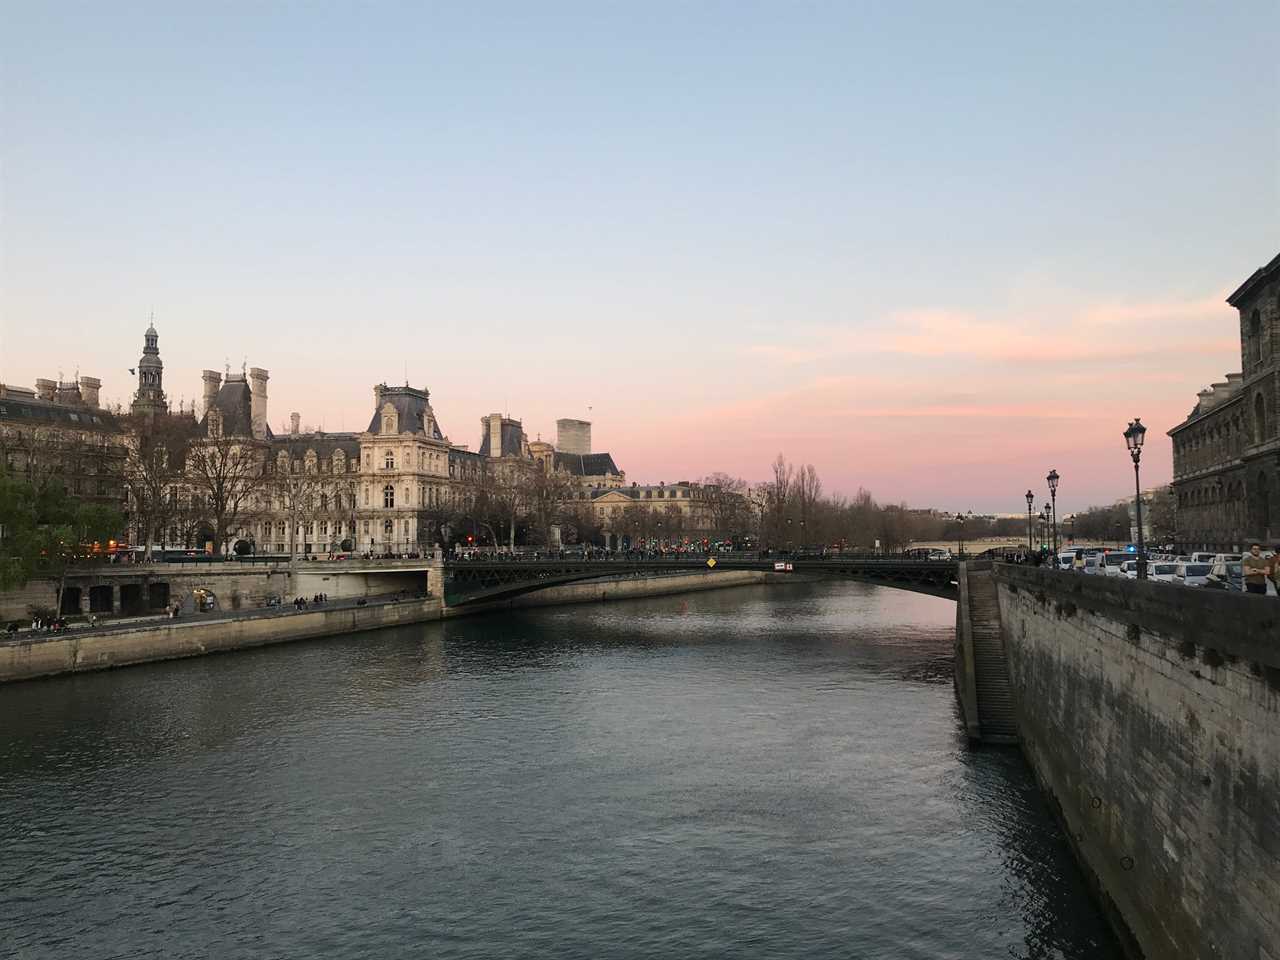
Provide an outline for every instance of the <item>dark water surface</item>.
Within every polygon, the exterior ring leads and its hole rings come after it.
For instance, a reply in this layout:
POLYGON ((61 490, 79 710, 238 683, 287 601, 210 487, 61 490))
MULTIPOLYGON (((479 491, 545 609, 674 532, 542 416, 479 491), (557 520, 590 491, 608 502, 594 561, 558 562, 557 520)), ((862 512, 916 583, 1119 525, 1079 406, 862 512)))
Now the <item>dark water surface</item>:
POLYGON ((968 751, 959 735, 949 672, 954 604, 867 585, 760 588, 468 619, 0 688, 0 955, 27 958, 598 957, 883 958, 1120 958, 1023 761, 1015 751, 968 751))

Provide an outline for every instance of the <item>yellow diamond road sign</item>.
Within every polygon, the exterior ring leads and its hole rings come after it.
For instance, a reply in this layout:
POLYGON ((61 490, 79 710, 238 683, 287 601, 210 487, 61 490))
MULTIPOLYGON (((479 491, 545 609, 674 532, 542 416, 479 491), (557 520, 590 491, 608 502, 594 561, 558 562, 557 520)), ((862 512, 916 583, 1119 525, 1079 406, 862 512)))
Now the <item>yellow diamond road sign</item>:
POLYGON ((713 568, 716 566, 717 562, 713 556, 707 559, 706 563, 709 568, 713 568))

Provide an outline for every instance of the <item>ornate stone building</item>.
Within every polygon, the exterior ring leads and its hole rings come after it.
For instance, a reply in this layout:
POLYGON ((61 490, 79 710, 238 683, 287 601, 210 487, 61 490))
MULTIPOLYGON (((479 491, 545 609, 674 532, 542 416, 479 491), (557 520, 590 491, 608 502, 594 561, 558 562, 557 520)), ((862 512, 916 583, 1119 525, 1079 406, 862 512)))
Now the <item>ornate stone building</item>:
POLYGON ((1184 548, 1238 552, 1255 540, 1270 545, 1280 539, 1280 402, 1280 259, 1279 255, 1247 279, 1226 301, 1239 311, 1242 370, 1200 392, 1197 403, 1186 419, 1169 431, 1173 447, 1173 488, 1176 505, 1177 540, 1184 548))
POLYGON ((0 384, 0 462, 9 473, 24 477, 38 486, 55 481, 63 484, 72 496, 119 508, 124 508, 123 469, 127 454, 127 432, 120 418, 99 406, 100 379, 80 376, 74 381, 38 379, 34 390, 0 384))
MULTIPOLYGON (((181 438, 167 508, 159 512, 169 516, 150 537, 153 546, 311 555, 347 552, 399 554, 428 551, 460 538, 449 529, 485 490, 499 497, 543 471, 556 474, 571 493, 565 498, 589 504, 597 492, 621 486, 626 478, 608 453, 590 453, 589 425, 575 420, 577 453, 565 453, 542 441, 529 442, 520 421, 495 413, 481 418, 481 440, 476 452, 449 441, 437 419, 425 387, 376 385, 368 428, 358 432, 302 431, 300 414, 292 413, 289 431, 276 435, 268 425, 268 370, 255 367, 237 374, 204 370, 202 415, 169 412, 164 394, 157 333, 153 325, 146 330, 133 410, 142 429, 166 428, 168 436, 181 438), (252 465, 252 477, 209 477, 231 461, 252 465)), ((134 530, 135 542, 144 543, 147 535, 134 530)))
POLYGON ((614 549, 625 549, 642 540, 677 542, 699 540, 714 533, 713 489, 698 483, 682 481, 673 484, 637 485, 592 490, 589 494, 590 508, 598 525, 603 530, 604 546, 614 549))

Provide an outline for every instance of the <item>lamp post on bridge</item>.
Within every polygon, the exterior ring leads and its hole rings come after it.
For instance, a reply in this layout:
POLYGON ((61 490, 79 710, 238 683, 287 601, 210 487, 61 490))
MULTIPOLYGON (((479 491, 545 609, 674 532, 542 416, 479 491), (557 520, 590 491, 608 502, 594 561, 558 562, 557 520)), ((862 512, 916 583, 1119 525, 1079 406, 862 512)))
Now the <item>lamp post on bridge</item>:
MULTIPOLYGON (((964 560, 964 554, 963 545, 964 543, 964 525, 966 521, 966 516, 958 511, 955 517, 958 526, 958 560, 964 560)), ((969 511, 969 516, 972 517, 972 511, 969 511)))
POLYGON ((1034 528, 1032 516, 1034 497, 1034 493, 1029 489, 1025 496, 1027 507, 1028 531, 1028 555, 1034 552, 1033 541, 1034 528))
POLYGON ((1046 479, 1050 491, 1051 501, 1052 547, 1056 564, 1056 558, 1059 550, 1058 543, 1056 516, 1056 492, 1060 478, 1055 468, 1051 470, 1046 479))
POLYGON ((1140 418, 1135 418, 1129 425, 1123 434, 1133 462, 1135 477, 1135 515, 1137 531, 1137 577, 1141 580, 1147 579, 1147 569, 1142 521, 1142 510, 1140 480, 1140 457, 1146 429, 1140 422, 1140 418))

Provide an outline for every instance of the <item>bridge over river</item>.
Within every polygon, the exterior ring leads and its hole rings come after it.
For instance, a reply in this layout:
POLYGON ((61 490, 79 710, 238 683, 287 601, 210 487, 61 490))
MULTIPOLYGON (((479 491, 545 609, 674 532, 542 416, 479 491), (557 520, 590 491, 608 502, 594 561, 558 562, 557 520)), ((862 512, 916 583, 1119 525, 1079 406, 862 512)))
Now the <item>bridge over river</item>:
POLYGON ((730 555, 709 557, 674 556, 667 558, 626 559, 464 560, 444 563, 444 599, 449 606, 456 607, 505 600, 554 586, 610 578, 642 578, 694 573, 725 573, 745 570, 774 572, 780 564, 787 575, 853 580, 890 586, 949 599, 958 599, 957 562, 907 559, 898 557, 780 558, 730 555))

